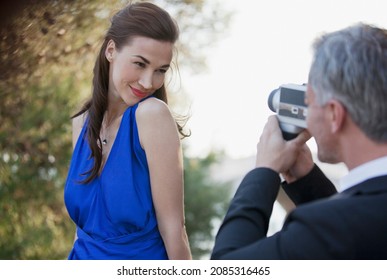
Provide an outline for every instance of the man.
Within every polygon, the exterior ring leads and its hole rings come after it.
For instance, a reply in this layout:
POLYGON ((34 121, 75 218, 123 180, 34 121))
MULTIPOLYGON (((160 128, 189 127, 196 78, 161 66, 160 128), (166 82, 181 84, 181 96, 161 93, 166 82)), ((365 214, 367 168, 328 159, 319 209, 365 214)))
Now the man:
POLYGON ((314 46, 314 59, 311 66, 305 101, 308 107, 307 128, 297 138, 287 141, 283 140, 275 115, 269 118, 257 146, 256 167, 246 175, 238 189, 217 235, 211 259, 387 259, 387 30, 364 24, 359 24, 342 30, 328 34, 317 40, 314 46), (319 160, 329 163, 345 163, 350 173, 341 179, 339 192, 312 161, 311 153, 305 143, 312 135, 317 143, 319 160), (281 231, 269 237, 266 236, 274 202, 281 186, 297 206, 290 212, 281 231), (280 174, 286 181, 280 184, 280 174))

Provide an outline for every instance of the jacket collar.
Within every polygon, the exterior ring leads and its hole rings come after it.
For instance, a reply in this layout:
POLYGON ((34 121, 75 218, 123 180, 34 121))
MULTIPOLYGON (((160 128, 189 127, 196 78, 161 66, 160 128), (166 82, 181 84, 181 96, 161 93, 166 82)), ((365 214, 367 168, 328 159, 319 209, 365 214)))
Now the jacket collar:
POLYGON ((349 195, 349 196, 365 194, 372 194, 383 193, 387 192, 387 175, 383 176, 381 176, 368 179, 346 190, 341 193, 344 195, 349 195))

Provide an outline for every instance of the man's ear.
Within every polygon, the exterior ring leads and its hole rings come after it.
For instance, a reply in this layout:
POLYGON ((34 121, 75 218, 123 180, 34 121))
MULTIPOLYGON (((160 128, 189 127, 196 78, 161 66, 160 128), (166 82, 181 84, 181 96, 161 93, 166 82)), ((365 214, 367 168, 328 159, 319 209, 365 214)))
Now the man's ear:
POLYGON ((342 103, 338 101, 333 99, 328 102, 327 106, 329 106, 329 110, 331 123, 331 131, 332 133, 336 133, 342 129, 343 127, 347 112, 346 113, 346 109, 342 104, 342 103))
POLYGON ((115 52, 116 49, 115 44, 113 40, 109 40, 109 41, 106 48, 105 52, 105 56, 108 61, 111 62, 112 62, 113 56, 115 52))

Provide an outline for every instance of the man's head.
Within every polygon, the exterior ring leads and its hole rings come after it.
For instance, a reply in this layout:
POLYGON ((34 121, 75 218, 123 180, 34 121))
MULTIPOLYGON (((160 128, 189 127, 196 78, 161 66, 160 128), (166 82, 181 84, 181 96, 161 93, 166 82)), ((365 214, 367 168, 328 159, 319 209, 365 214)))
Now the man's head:
POLYGON ((367 136, 377 142, 387 142, 387 30, 378 28, 363 24, 358 24, 342 30, 324 35, 315 42, 314 47, 315 52, 309 75, 309 84, 315 93, 319 104, 324 105, 328 100, 335 99, 344 105, 352 119, 367 136))
MULTIPOLYGON (((327 34, 317 39, 314 45, 314 58, 310 69, 307 94, 308 110, 308 127, 320 148, 334 152, 334 147, 328 146, 335 144, 329 141, 329 133, 332 133, 332 126, 326 127, 328 119, 333 115, 328 111, 339 108, 339 113, 349 117, 354 124, 372 141, 380 143, 387 143, 387 30, 364 24, 358 24, 348 28, 327 34)), ((335 158, 330 158, 324 161, 335 162, 335 158)), ((334 153, 328 157, 335 157, 334 153)))

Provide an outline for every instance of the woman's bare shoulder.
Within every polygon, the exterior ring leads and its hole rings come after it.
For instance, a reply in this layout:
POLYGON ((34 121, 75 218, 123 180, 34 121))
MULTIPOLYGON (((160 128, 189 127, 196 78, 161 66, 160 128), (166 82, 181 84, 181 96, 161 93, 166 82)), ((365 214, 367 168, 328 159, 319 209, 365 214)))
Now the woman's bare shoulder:
POLYGON ((72 120, 72 124, 73 128, 80 129, 78 128, 82 129, 83 126, 86 119, 87 115, 88 114, 84 113, 80 115, 73 118, 72 120))
POLYGON ((161 145, 162 142, 170 143, 174 142, 178 136, 176 124, 174 119, 167 104, 159 99, 154 98, 150 98, 140 103, 137 109, 136 114, 136 120, 139 132, 140 142, 143 148, 152 146, 161 145), (162 139, 167 140, 163 142, 162 139))
POLYGON ((78 139, 84 124, 87 116, 87 113, 84 113, 80 115, 73 118, 72 121, 72 135, 73 149, 78 139))
POLYGON ((165 114, 167 115, 171 115, 171 113, 167 104, 163 101, 159 99, 155 98, 149 98, 139 103, 138 108, 136 114, 141 117, 142 116, 148 116, 152 117, 157 116, 161 116, 165 114))

